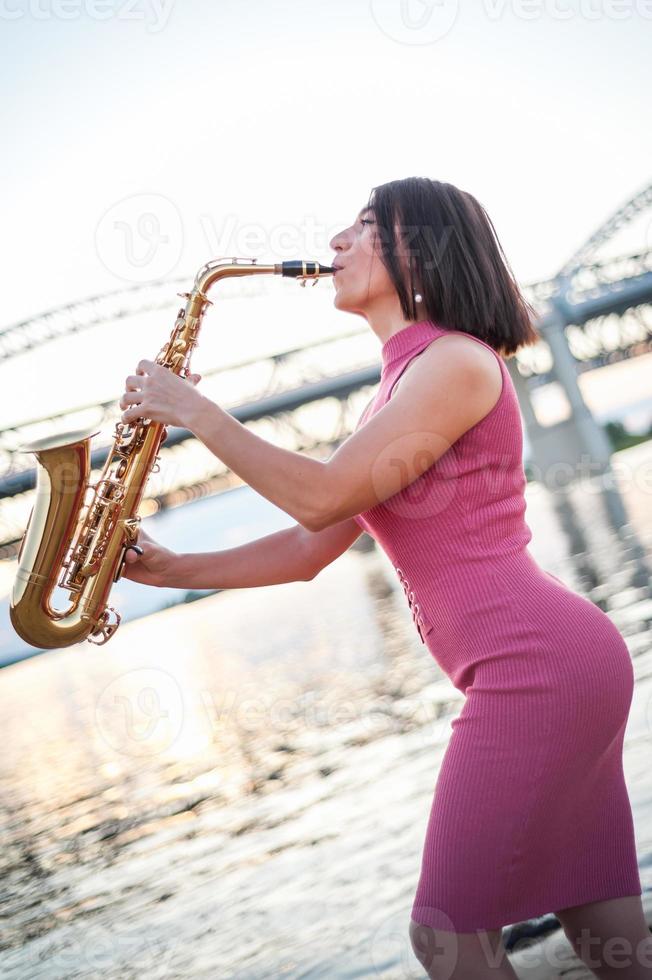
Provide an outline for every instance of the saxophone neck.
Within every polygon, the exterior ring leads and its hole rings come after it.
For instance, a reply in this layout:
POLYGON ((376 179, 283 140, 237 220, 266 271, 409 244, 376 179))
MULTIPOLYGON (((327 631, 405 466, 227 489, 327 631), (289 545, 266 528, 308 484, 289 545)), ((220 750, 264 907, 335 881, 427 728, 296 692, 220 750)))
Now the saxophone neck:
POLYGON ((216 259, 206 264, 200 269, 195 278, 193 293, 198 293, 205 304, 209 303, 206 293, 214 283, 223 278, 232 277, 258 275, 278 275, 299 280, 302 284, 309 279, 314 280, 328 275, 332 275, 334 271, 333 267, 327 266, 314 261, 302 260, 292 260, 279 263, 258 265, 256 258, 238 258, 234 257, 229 259, 216 259))

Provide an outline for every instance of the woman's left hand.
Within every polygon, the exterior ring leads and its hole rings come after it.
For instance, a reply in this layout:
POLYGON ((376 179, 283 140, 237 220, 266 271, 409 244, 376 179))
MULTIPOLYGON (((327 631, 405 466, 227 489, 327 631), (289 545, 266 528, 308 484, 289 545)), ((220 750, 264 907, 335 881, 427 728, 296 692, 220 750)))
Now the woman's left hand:
POLYGON ((197 374, 190 375, 185 379, 175 374, 169 369, 153 361, 141 359, 134 374, 127 377, 125 391, 119 402, 119 407, 124 410, 121 417, 123 422, 128 423, 141 419, 148 419, 168 425, 187 427, 203 397, 194 387, 202 377, 197 374))

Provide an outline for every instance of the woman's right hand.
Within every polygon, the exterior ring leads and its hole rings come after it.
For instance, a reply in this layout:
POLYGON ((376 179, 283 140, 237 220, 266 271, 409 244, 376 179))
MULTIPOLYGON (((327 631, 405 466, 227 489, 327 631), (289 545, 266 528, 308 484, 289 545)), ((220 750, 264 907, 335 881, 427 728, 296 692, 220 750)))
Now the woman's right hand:
POLYGON ((143 584, 161 587, 171 585, 170 578, 176 554, 153 540, 143 529, 139 528, 136 544, 143 550, 142 556, 131 548, 126 552, 122 575, 124 577, 143 584))

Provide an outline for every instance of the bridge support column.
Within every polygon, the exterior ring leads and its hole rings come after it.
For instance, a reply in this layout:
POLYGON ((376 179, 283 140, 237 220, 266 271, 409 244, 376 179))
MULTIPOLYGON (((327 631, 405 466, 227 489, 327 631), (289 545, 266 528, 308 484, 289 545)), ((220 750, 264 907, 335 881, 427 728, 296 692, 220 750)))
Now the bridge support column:
MULTIPOLYGON (((610 441, 604 429, 598 424, 584 401, 577 379, 576 366, 565 336, 565 320, 560 313, 546 321, 545 339, 549 345, 553 356, 554 372, 566 395, 571 411, 568 418, 550 426, 543 426, 538 422, 528 396, 524 398, 526 386, 521 377, 519 383, 521 402, 528 437, 532 450, 532 462, 535 475, 556 498, 565 497, 573 484, 581 480, 602 479, 602 488, 598 496, 602 501, 609 524, 616 529, 628 522, 628 516, 610 465, 612 450, 610 441)), ((511 377, 518 373, 515 367, 511 377)))

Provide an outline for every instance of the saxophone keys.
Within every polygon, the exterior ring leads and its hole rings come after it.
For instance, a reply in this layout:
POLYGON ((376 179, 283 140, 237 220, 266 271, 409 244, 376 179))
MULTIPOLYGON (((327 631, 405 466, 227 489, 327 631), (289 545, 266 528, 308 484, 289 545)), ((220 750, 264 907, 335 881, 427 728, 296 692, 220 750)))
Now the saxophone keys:
POLYGON ((121 615, 112 607, 107 607, 96 622, 96 627, 86 639, 96 645, 102 645, 108 641, 116 631, 121 621, 121 615), (112 613, 115 618, 114 622, 110 622, 110 617, 112 613))
POLYGON ((136 542, 141 521, 141 516, 133 516, 135 517, 128 518, 124 520, 123 524, 127 540, 131 542, 136 542))
POLYGON ((78 577, 87 578, 97 573, 100 564, 99 560, 95 560, 80 567, 76 573, 78 577))

